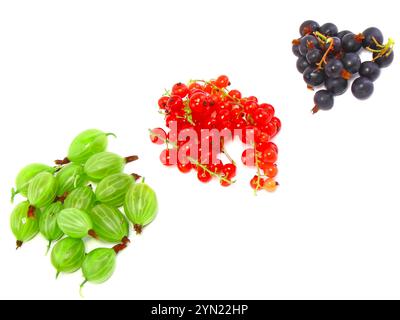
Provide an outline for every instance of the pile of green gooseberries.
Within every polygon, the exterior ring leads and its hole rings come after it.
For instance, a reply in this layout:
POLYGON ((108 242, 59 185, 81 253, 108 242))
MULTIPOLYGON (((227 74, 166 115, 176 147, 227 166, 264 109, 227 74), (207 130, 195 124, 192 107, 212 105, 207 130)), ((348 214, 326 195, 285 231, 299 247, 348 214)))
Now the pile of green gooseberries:
POLYGON ((17 176, 15 189, 12 190, 12 203, 18 194, 26 198, 15 207, 11 215, 10 223, 11 229, 17 240, 17 249, 40 234, 48 241, 47 251, 51 250, 51 262, 57 273, 72 273, 81 269, 84 279, 81 289, 86 282, 102 283, 109 279, 114 271, 117 254, 129 245, 130 222, 137 234, 141 233, 144 227, 151 223, 156 216, 158 204, 154 190, 148 186, 138 174, 127 174, 123 172, 127 163, 137 160, 137 156, 125 157, 106 151, 110 134, 96 129, 90 129, 81 133, 72 141, 66 158, 55 161, 55 167, 37 163, 30 164, 21 170, 17 176), (98 240, 101 245, 112 244, 112 247, 100 247, 86 254, 86 241, 91 238, 98 240))

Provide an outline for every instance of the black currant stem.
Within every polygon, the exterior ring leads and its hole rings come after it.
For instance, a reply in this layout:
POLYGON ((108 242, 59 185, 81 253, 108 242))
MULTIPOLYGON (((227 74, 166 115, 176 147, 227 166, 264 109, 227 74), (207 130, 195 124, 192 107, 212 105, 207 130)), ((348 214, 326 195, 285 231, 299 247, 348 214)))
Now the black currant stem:
POLYGON ((329 53, 333 50, 334 44, 334 42, 332 38, 328 38, 326 41, 326 43, 330 43, 330 45, 326 51, 320 62, 317 65, 318 69, 322 69, 324 64, 326 64, 326 59, 329 53))
POLYGON ((322 40, 326 43, 328 39, 328 37, 327 37, 321 33, 317 31, 313 33, 315 34, 314 35, 318 38, 322 40))
POLYGON ((384 56, 388 56, 393 52, 394 44, 395 46, 395 41, 391 38, 389 38, 387 44, 385 45, 380 44, 376 39, 375 37, 372 37, 372 39, 375 44, 379 49, 373 49, 369 47, 368 47, 365 49, 373 53, 378 53, 376 57, 372 60, 374 61, 384 56))

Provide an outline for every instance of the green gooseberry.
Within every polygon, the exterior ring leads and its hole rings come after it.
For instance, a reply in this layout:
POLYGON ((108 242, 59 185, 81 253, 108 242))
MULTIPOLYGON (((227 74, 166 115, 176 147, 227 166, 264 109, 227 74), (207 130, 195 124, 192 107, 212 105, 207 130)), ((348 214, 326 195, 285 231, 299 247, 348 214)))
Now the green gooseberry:
POLYGON ((78 187, 80 187, 84 185, 86 181, 86 176, 84 172, 83 166, 75 163, 70 163, 62 168, 56 175, 57 185, 58 186, 57 191, 57 196, 61 196, 72 191, 78 187))
POLYGON ((124 209, 125 213, 130 221, 133 223, 135 231, 140 234, 144 226, 148 225, 155 219, 157 212, 158 208, 158 204, 156 195, 153 189, 143 182, 136 184, 132 185, 128 191, 125 198, 124 209))
POLYGON ((102 131, 95 129, 91 129, 84 131, 74 138, 69 148, 68 155, 67 157, 69 161, 81 164, 83 164, 93 155, 97 153, 105 151, 107 147, 108 143, 108 136, 112 135, 115 136, 114 134, 110 133, 105 133, 102 131))
POLYGON ((30 205, 29 201, 24 201, 16 206, 12 212, 10 219, 10 226, 13 233, 17 240, 16 242, 17 248, 21 247, 23 243, 31 240, 39 233, 39 228, 38 217, 29 217, 30 205))
POLYGON ((64 202, 64 207, 67 208, 73 208, 82 210, 86 212, 89 212, 92 207, 94 206, 96 199, 95 195, 91 187, 92 186, 81 186, 83 187, 79 187, 71 192, 66 198, 64 202))
POLYGON ((120 173, 123 171, 125 164, 134 161, 138 159, 137 155, 124 158, 114 153, 110 152, 102 152, 96 154, 89 158, 85 164, 84 169, 87 175, 92 181, 97 182, 113 174, 120 173))
POLYGON ((117 207, 121 207, 123 205, 126 193, 130 187, 135 181, 134 176, 123 173, 117 173, 106 177, 100 181, 96 188, 95 194, 98 201, 102 203, 117 207))
POLYGON ((115 269, 116 263, 116 258, 117 254, 114 249, 104 248, 97 248, 87 254, 83 262, 82 267, 82 272, 85 279, 81 285, 81 289, 85 283, 89 282, 93 283, 98 284, 102 283, 108 280, 112 275, 115 269))
POLYGON ((129 227, 128 222, 125 216, 117 209, 108 205, 104 204, 99 204, 93 208, 90 215, 93 222, 93 229, 100 240, 112 243, 117 243, 121 242, 125 243, 130 241, 128 239, 129 233, 129 227))
POLYGON ((83 238, 89 235, 96 238, 97 237, 93 230, 93 224, 91 219, 89 215, 85 212, 81 210, 72 208, 67 208, 59 212, 57 216, 57 223, 62 232, 68 236, 72 238, 83 238))
POLYGON ((55 178, 52 173, 46 172, 41 172, 34 177, 29 184, 27 197, 30 204, 36 208, 40 208, 45 207, 52 203, 56 197, 57 187, 57 182, 55 178))
POLYGON ((53 241, 60 239, 63 235, 63 233, 59 227, 57 221, 57 217, 58 213, 62 211, 64 207, 61 202, 58 201, 45 208, 43 212, 40 216, 39 223, 39 229, 44 238, 49 241, 47 251, 49 250, 53 241))
POLYGON ((42 172, 48 172, 53 174, 57 170, 53 167, 48 166, 44 164, 37 163, 33 163, 24 167, 18 174, 15 181, 15 188, 12 189, 12 195, 11 200, 14 200, 15 195, 20 194, 25 197, 26 197, 28 193, 28 189, 30 181, 38 174, 42 172))
POLYGON ((68 273, 72 273, 80 269, 85 258, 85 247, 84 242, 80 239, 76 239, 67 237, 57 242, 57 243, 52 250, 51 255, 51 262, 57 272, 56 279, 61 272, 68 273))

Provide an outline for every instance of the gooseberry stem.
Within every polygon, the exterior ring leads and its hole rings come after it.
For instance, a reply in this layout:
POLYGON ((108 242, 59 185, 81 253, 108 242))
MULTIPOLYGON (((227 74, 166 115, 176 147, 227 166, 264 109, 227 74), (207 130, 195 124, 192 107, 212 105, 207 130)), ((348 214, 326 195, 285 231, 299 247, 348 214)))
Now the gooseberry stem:
POLYGON ((125 157, 125 162, 128 163, 133 162, 139 159, 140 158, 136 155, 131 156, 125 157))

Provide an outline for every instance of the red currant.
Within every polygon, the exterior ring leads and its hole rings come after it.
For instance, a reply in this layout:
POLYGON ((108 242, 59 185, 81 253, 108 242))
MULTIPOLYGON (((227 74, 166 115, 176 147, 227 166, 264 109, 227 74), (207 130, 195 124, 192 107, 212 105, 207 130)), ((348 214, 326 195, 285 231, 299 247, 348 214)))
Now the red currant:
POLYGON ((262 161, 264 162, 275 163, 277 160, 277 153, 271 148, 267 148, 269 149, 265 149, 262 154, 262 161))
POLYGON ((227 76, 223 75, 219 76, 215 82, 215 85, 219 88, 225 88, 230 85, 229 78, 227 76))
POLYGON ((180 96, 182 98, 186 97, 186 96, 189 92, 189 90, 187 86, 185 84, 181 83, 176 83, 172 88, 172 94, 175 95, 180 96))
POLYGON ((251 179, 250 184, 250 186, 255 190, 260 190, 264 187, 265 181, 263 178, 256 175, 251 179))
POLYGON ((189 105, 191 109, 195 112, 202 112, 208 104, 207 101, 207 96, 203 93, 199 92, 194 94, 193 94, 189 100, 189 105))
POLYGON ((264 174, 270 178, 272 178, 276 177, 278 173, 278 169, 276 165, 271 163, 266 163, 262 165, 262 169, 264 172, 264 174))
POLYGON ((242 96, 241 92, 237 90, 232 90, 230 91, 229 91, 228 95, 234 99, 236 100, 240 100, 242 96))
POLYGON ((182 98, 180 96, 176 95, 172 95, 169 99, 167 103, 167 110, 171 112, 177 112, 181 110, 182 110, 183 104, 182 98))
POLYGON ((272 178, 268 178, 265 182, 264 185, 264 189, 269 192, 273 192, 276 191, 277 188, 279 184, 273 179, 272 178))
POLYGON ((209 182, 212 180, 212 177, 210 173, 204 169, 203 168, 199 168, 197 176, 199 180, 200 181, 204 183, 208 183, 209 182))
POLYGON ((177 166, 180 172, 185 173, 187 173, 191 171, 193 166, 192 165, 190 162, 182 163, 180 162, 179 161, 177 166))
POLYGON ((225 178, 228 178, 230 180, 236 176, 236 167, 235 165, 230 163, 231 164, 225 164, 223 167, 222 172, 225 178))
POLYGON ((165 96, 161 97, 158 101, 158 105, 160 109, 165 110, 167 107, 167 103, 169 99, 169 97, 168 96, 165 96))

